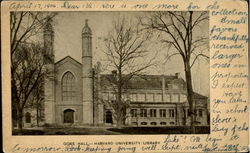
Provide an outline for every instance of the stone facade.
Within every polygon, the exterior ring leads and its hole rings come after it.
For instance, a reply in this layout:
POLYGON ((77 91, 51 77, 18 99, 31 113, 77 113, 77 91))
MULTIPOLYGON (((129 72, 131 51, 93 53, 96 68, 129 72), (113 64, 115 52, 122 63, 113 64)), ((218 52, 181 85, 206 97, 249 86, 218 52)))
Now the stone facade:
MULTIPOLYGON (((45 87, 45 123, 54 124, 92 125, 94 125, 93 120, 94 116, 93 111, 93 84, 92 61, 92 32, 86 19, 85 25, 82 31, 82 63, 78 62, 69 56, 55 63, 49 63, 47 67, 51 67, 53 74, 53 79, 46 80, 45 87)), ((46 44, 48 37, 44 37, 45 39, 44 41, 46 46, 46 44)), ((51 29, 51 36, 53 32, 51 29)))

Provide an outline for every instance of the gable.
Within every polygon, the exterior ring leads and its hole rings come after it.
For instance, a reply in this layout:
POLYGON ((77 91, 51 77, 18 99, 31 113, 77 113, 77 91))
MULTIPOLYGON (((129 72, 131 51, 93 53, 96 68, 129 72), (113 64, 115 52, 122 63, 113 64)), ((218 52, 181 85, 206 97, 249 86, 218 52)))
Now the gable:
POLYGON ((56 67, 60 67, 62 65, 67 64, 65 63, 76 66, 80 68, 81 68, 82 64, 71 57, 70 56, 66 56, 66 57, 62 59, 55 63, 55 64, 56 67))
POLYGON ((61 80, 62 76, 68 71, 69 71, 77 78, 75 79, 79 79, 81 78, 82 70, 82 64, 78 62, 69 56, 66 57, 59 61, 55 64, 55 68, 56 76, 57 80, 61 80))

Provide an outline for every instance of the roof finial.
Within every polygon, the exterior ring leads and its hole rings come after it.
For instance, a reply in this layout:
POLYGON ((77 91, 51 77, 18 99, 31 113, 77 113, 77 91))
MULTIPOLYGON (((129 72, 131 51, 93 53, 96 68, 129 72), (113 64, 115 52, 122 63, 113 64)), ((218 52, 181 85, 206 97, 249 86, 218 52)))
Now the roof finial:
POLYGON ((92 33, 90 27, 88 25, 88 19, 85 19, 85 26, 83 28, 82 33, 85 34, 91 34, 92 33))

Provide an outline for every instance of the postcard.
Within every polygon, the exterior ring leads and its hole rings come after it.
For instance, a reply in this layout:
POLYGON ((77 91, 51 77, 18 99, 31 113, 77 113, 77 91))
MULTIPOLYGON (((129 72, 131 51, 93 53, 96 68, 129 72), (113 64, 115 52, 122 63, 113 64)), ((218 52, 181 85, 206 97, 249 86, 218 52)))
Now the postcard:
POLYGON ((239 0, 218 1, 174 0, 96 1, 64 1, 4 1, 1 6, 2 70, 2 89, 3 140, 4 152, 40 152, 44 153, 49 152, 123 153, 176 152, 249 152, 248 71, 248 2, 239 0))

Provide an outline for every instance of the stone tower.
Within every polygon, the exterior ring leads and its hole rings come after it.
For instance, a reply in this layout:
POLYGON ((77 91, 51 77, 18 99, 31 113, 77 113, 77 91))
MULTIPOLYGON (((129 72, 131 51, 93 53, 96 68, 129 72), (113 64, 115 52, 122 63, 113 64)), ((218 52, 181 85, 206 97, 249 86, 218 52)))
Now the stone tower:
POLYGON ((93 124, 93 82, 92 63, 92 32, 89 26, 88 25, 88 21, 86 18, 85 23, 85 25, 82 31, 82 73, 83 97, 83 124, 93 124))
POLYGON ((52 24, 52 20, 49 18, 48 18, 44 27, 43 35, 44 43, 44 50, 45 54, 44 55, 46 64, 46 68, 47 74, 45 78, 44 92, 45 100, 44 104, 45 110, 45 123, 49 123, 50 124, 55 122, 55 99, 54 88, 55 90, 54 73, 54 46, 53 48, 54 42, 54 30, 52 24))

